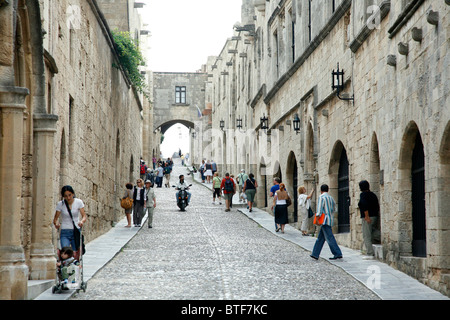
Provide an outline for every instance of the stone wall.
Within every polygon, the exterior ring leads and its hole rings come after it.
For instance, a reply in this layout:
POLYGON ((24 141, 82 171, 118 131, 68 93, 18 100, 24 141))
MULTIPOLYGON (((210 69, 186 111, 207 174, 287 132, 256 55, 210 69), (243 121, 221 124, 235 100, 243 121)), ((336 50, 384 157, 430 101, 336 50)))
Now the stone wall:
MULTIPOLYGON (((380 199, 382 260, 404 271, 443 293, 448 294, 449 252, 448 222, 450 209, 448 179, 450 111, 449 107, 448 1, 341 1, 313 1, 310 14, 309 1, 281 0, 255 3, 254 14, 244 10, 242 21, 252 21, 250 25, 236 25, 233 37, 227 40, 222 51, 208 67, 213 90, 213 128, 219 128, 220 120, 225 120, 225 132, 217 131, 218 141, 223 141, 223 171, 238 173, 242 167, 256 175, 259 185, 257 203, 259 207, 271 206, 271 200, 266 198, 274 176, 280 176, 293 196, 297 186, 304 185, 310 191, 314 188, 317 198, 322 183, 327 183, 340 209, 335 215, 334 232, 340 244, 363 250, 360 213, 358 209, 359 181, 366 179, 380 199), (417 137, 422 138, 424 151, 426 232, 425 258, 418 256, 413 249, 415 241, 413 229, 418 224, 413 215, 411 175, 412 159, 417 137), (344 85, 340 99, 332 88, 332 71, 337 69, 339 62, 339 69, 344 71, 344 85), (300 132, 294 132, 293 122, 297 114, 300 120, 300 132), (260 118, 268 117, 268 129, 262 130, 260 118), (236 119, 243 119, 243 129, 237 130, 236 119), (348 162, 348 175, 343 172, 345 158, 348 162), (348 187, 343 187, 342 182, 347 175, 348 187)), ((291 206, 290 219, 295 222, 295 211, 291 206)))
POLYGON ((88 241, 102 234, 122 217, 122 210, 118 204, 118 199, 124 188, 125 183, 134 180, 139 174, 138 168, 141 151, 142 100, 131 86, 123 71, 112 66, 118 65, 115 51, 112 47, 109 31, 98 16, 97 8, 89 3, 80 3, 80 13, 82 18, 79 25, 71 29, 67 28, 65 14, 69 2, 61 1, 54 8, 53 19, 48 25, 57 32, 49 32, 48 36, 53 44, 48 50, 60 72, 52 78, 53 93, 52 97, 53 111, 60 116, 55 141, 54 194, 55 200, 59 200, 59 191, 62 186, 68 184, 73 185, 77 196, 85 202, 88 221, 85 230, 88 241))
POLYGON ((63 185, 72 184, 78 197, 84 201, 88 220, 84 228, 87 242, 107 231, 122 217, 123 211, 119 205, 119 197, 123 192, 125 183, 139 176, 139 159, 142 153, 142 99, 131 86, 123 70, 112 67, 119 64, 108 25, 95 1, 72 2, 68 1, 17 1, 1 2, 0 9, 0 88, 0 257, 0 299, 27 299, 27 280, 55 279, 55 251, 58 236, 52 225, 56 204, 61 199, 60 190, 63 185))

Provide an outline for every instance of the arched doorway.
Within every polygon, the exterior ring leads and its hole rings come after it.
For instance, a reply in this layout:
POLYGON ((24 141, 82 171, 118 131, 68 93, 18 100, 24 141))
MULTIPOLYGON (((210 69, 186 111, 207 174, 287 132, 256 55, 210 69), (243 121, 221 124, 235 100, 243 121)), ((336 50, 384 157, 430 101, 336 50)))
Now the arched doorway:
POLYGON ((350 213, 349 180, 349 163, 346 150, 342 142, 337 140, 333 149, 329 169, 329 182, 330 194, 337 202, 338 213, 337 216, 336 232, 341 233, 348 233, 350 230, 350 213))
POLYGON ((293 205, 289 211, 293 210, 293 217, 292 222, 298 222, 298 198, 297 200, 298 194, 298 168, 296 158, 294 152, 291 151, 288 157, 286 177, 286 187, 291 197, 293 205))
POLYGON ((448 245, 450 242, 450 224, 447 222, 450 218, 450 139, 450 120, 445 129, 441 145, 439 152, 440 156, 440 165, 438 189, 438 250, 437 250, 439 258, 436 267, 440 269, 450 270, 450 249, 448 245))
POLYGON ((402 143, 399 161, 400 180, 399 181, 399 191, 401 198, 405 205, 403 210, 406 214, 401 224, 402 228, 397 231, 408 235, 410 236, 405 240, 410 241, 410 247, 404 249, 401 253, 406 255, 411 254, 416 257, 427 257, 426 240, 425 179, 425 159, 423 143, 417 124, 412 120, 406 128, 402 143))
MULTIPOLYGON (((376 133, 373 133, 371 145, 370 155, 369 176, 370 190, 376 194, 379 200, 379 203, 381 203, 381 197, 380 199, 381 191, 381 180, 380 182, 381 175, 380 162, 378 141, 376 133)), ((377 244, 381 243, 381 211, 379 218, 377 221, 377 225, 376 227, 377 231, 374 235, 373 243, 377 244)))
POLYGON ((338 233, 345 233, 350 232, 350 207, 349 184, 349 164, 347 154, 345 148, 344 148, 341 153, 339 165, 338 184, 338 233))
POLYGON ((283 182, 281 169, 280 165, 278 161, 275 162, 273 173, 274 171, 273 178, 274 178, 278 177, 280 180, 280 182, 283 182))
POLYGON ((413 238, 412 247, 413 256, 420 257, 426 257, 427 253, 426 246, 426 221, 425 198, 425 161, 424 148, 420 134, 418 133, 415 140, 415 144, 412 155, 411 177, 412 189, 412 194, 411 198, 412 202, 413 238))

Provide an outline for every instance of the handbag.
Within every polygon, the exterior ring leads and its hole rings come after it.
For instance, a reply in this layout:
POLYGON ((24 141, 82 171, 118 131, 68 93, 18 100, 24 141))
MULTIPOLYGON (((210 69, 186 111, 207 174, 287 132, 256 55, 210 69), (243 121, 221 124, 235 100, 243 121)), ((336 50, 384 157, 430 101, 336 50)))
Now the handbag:
POLYGON ((125 197, 121 199, 121 204, 120 202, 121 207, 125 209, 126 210, 128 210, 132 208, 133 204, 133 199, 132 199, 128 196, 126 197, 125 197))
POLYGON ((308 209, 308 218, 312 218, 314 215, 314 213, 312 209, 311 208, 310 206, 308 209))
POLYGON ((292 201, 289 195, 288 194, 288 198, 286 200, 287 207, 288 207, 292 205, 292 201))
POLYGON ((325 213, 323 213, 319 216, 316 215, 314 218, 314 220, 313 224, 317 226, 322 226, 324 224, 325 216, 326 216, 325 213))
POLYGON ((67 201, 65 199, 64 201, 72 221, 73 225, 73 234, 75 242, 76 247, 76 251, 79 251, 80 247, 80 242, 81 240, 82 249, 82 253, 80 254, 84 255, 86 251, 85 249, 84 236, 83 234, 82 236, 80 229, 78 229, 73 221, 73 217, 69 206, 67 201))

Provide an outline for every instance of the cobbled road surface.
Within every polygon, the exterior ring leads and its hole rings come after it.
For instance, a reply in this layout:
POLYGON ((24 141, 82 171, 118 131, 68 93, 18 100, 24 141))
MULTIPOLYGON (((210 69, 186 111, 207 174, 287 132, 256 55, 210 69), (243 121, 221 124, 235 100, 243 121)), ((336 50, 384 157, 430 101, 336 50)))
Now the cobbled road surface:
MULTIPOLYGON (((186 180, 194 185, 191 188, 192 196, 191 203, 186 212, 180 212, 176 205, 174 188, 156 188, 157 205, 154 215, 153 229, 148 228, 146 222, 134 238, 123 248, 121 252, 90 280, 85 293, 81 291, 72 300, 159 300, 323 300, 379 300, 378 296, 342 270, 323 259, 313 260, 308 252, 296 245, 280 238, 261 227, 234 208, 229 212, 225 212, 225 205, 212 205, 212 191, 186 175, 186 180)), ((179 174, 188 172, 183 167, 175 165, 170 184, 175 184, 179 174)))

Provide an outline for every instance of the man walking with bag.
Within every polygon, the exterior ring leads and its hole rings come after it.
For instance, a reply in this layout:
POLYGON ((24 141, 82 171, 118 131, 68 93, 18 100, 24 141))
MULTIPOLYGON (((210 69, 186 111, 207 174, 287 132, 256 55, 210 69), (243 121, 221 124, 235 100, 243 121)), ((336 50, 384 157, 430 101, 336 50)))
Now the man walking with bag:
POLYGON ((327 242, 333 255, 330 259, 331 260, 343 259, 342 253, 338 245, 332 232, 333 220, 333 214, 335 211, 336 204, 334 200, 328 193, 329 189, 328 185, 325 184, 321 186, 321 194, 318 200, 316 217, 315 221, 322 220, 318 218, 324 218, 322 224, 315 224, 321 226, 321 229, 319 233, 311 255, 310 255, 313 259, 318 260, 325 241, 327 242))

